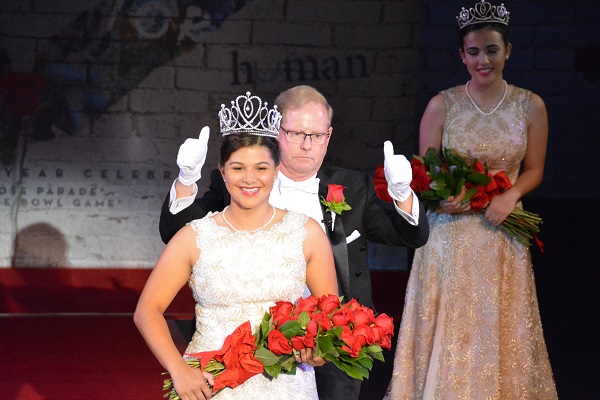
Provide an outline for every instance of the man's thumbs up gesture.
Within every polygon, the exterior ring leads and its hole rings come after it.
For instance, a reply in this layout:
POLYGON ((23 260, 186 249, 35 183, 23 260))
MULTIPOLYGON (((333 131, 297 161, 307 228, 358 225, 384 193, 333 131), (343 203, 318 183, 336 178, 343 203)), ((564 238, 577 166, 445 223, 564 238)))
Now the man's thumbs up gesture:
POLYGON ((188 187, 200 179, 201 175, 201 170, 205 162, 208 149, 207 145, 211 128, 204 126, 201 131, 198 139, 193 138, 189 138, 180 146, 177 158, 177 163, 180 169, 178 180, 188 187))
POLYGON ((389 140, 384 143, 384 172, 388 185, 388 193, 395 201, 404 202, 410 196, 412 192, 410 187, 410 183, 412 179, 412 170, 409 162, 404 155, 395 155, 392 143, 389 140))

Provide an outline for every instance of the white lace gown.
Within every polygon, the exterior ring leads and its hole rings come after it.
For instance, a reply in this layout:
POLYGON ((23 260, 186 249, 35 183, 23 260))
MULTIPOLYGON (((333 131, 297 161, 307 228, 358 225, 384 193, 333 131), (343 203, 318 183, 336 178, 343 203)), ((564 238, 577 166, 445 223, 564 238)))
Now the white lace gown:
MULTIPOLYGON (((216 224, 210 213, 204 218, 189 223, 196 233, 196 244, 202 254, 193 268, 189 283, 195 299, 196 331, 186 350, 189 354, 220 349, 226 337, 245 321, 250 321, 254 334, 267 310, 278 301, 295 301, 302 296, 305 288, 306 266, 303 250, 303 243, 307 233, 305 226, 308 216, 288 211, 280 222, 273 225, 268 229, 252 233, 243 231, 233 232, 229 229, 216 224)), ((280 375, 275 379, 263 373, 251 378, 236 388, 226 388, 217 394, 216 398, 220 400, 231 399, 257 400, 270 399, 318 399, 313 367, 301 363, 295 375, 280 375)))

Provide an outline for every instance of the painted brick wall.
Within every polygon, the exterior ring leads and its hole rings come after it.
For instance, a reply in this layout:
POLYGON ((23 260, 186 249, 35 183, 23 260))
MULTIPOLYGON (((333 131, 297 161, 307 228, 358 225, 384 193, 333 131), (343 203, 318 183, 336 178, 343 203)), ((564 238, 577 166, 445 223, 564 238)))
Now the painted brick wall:
MULTIPOLYGON (((391 138, 399 152, 412 155, 415 124, 418 1, 326 0, 259 0, 218 2, 158 0, 62 1, 58 2, 5 0, 0 3, 0 91, 8 104, 18 104, 13 96, 27 100, 19 109, 3 107, 0 150, 0 266, 152 267, 163 247, 158 234, 158 219, 162 201, 178 171, 175 161, 179 145, 188 137, 196 136, 204 124, 213 128, 204 176, 216 165, 218 113, 220 105, 249 90, 271 102, 279 91, 301 83, 316 86, 328 97, 335 111, 334 132, 327 162, 370 171, 383 160, 382 143, 391 138)), ((208 180, 200 180, 200 192, 208 187, 208 180)))
MULTIPOLYGON (((211 149, 203 176, 216 166, 217 126, 216 113, 221 104, 248 90, 271 102, 279 91, 300 83, 312 84, 325 93, 335 109, 334 133, 326 162, 369 171, 382 161, 381 143, 390 138, 407 157, 416 150, 418 124, 428 99, 438 91, 464 82, 469 78, 458 56, 455 15, 473 3, 453 0, 237 0, 208 3, 200 0, 111 0, 5 1, 0 2, 0 168, 0 266, 151 267, 164 246, 157 235, 160 204, 177 172, 175 160, 179 145, 206 125, 212 126, 211 149)), ((507 81, 539 93, 547 103, 550 122, 550 138, 545 182, 530 196, 573 199, 599 197, 598 176, 592 172, 600 142, 595 117, 600 107, 600 70, 595 60, 600 49, 600 2, 589 0, 514 1, 505 3, 511 12, 512 55, 505 71, 507 81)), ((379 265, 386 267, 397 254, 385 248, 373 248, 381 254, 379 265)), ((200 191, 207 189, 208 181, 200 180, 200 191)))

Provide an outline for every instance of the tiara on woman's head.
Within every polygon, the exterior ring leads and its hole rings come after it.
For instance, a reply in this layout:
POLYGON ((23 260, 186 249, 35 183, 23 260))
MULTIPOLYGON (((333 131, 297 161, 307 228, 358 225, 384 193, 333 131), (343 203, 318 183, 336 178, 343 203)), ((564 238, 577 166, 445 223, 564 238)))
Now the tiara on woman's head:
POLYGON ((467 10, 463 6, 460 13, 456 18, 460 29, 473 24, 493 22, 508 25, 510 11, 509 13, 503 3, 497 6, 483 0, 481 2, 476 4, 467 10))
POLYGON ((245 96, 241 95, 237 97, 235 101, 231 101, 231 108, 226 108, 224 104, 221 105, 221 109, 218 114, 220 121, 220 129, 222 136, 233 134, 246 133, 254 135, 278 138, 281 118, 281 114, 277 109, 277 105, 274 105, 272 109, 268 109, 268 103, 264 102, 257 96, 251 96, 251 92, 246 92, 245 96))

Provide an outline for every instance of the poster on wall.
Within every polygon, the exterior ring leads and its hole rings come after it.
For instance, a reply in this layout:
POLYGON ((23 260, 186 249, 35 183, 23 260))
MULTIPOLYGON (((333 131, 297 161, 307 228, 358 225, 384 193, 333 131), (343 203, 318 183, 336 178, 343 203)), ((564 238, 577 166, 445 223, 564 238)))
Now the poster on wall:
MULTIPOLYGON (((326 161, 353 168, 374 169, 380 159, 378 144, 390 138, 410 146, 412 116, 398 112, 415 99, 405 89, 414 78, 415 53, 405 2, 286 2, 270 0, 138 0, 127 2, 118 0, 69 2, 69 6, 58 4, 24 4, 17 0, 5 2, 0 18, 0 250, 0 267, 152 267, 164 246, 157 231, 161 206, 178 172, 176 162, 177 149, 186 138, 195 136, 205 124, 212 128, 204 177, 217 165, 218 109, 237 95, 250 91, 272 101, 281 90, 300 84, 313 85, 324 93, 334 108, 335 131, 326 161)), ((200 181, 198 190, 205 191, 209 182, 200 181)), ((417 13, 417 6, 407 10, 417 13)))

